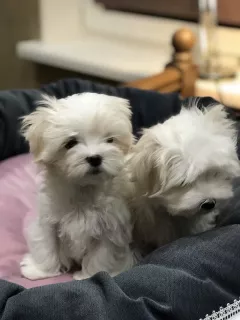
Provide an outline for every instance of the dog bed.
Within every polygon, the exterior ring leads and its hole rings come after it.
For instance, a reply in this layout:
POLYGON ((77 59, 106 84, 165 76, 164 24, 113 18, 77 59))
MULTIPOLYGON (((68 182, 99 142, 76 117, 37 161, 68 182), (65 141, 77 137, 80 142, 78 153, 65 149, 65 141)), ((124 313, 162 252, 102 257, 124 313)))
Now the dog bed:
MULTIPOLYGON (((236 181, 235 196, 225 209, 226 220, 222 228, 193 237, 183 238, 154 252, 139 265, 115 278, 111 278, 103 272, 86 281, 73 281, 69 275, 38 281, 31 281, 21 278, 18 263, 27 249, 24 233, 26 227, 35 214, 36 182, 40 178, 29 154, 27 145, 19 134, 19 118, 35 109, 35 101, 40 99, 41 93, 47 93, 60 98, 68 95, 87 91, 104 93, 124 97, 130 100, 133 113, 132 122, 135 135, 139 134, 140 129, 163 121, 180 110, 181 102, 177 94, 163 95, 155 92, 124 88, 114 88, 76 80, 64 80, 43 87, 41 90, 7 91, 0 93, 0 160, 0 229, 0 288, 0 318, 5 319, 138 319, 198 319, 239 297, 240 293, 240 279, 238 275, 240 268, 240 200, 239 181, 236 181)), ((197 103, 209 104, 209 101, 203 100, 197 103)))

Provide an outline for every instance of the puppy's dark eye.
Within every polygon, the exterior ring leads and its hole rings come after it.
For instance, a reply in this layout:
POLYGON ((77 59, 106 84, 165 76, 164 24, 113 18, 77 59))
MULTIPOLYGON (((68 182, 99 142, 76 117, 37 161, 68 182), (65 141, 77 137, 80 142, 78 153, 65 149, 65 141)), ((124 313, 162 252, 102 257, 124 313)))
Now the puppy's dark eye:
POLYGON ((69 139, 65 145, 65 148, 68 150, 72 148, 76 145, 77 145, 78 142, 76 138, 74 137, 73 137, 69 139))
POLYGON ((114 141, 115 140, 111 137, 107 139, 106 142, 109 143, 113 143, 114 141))

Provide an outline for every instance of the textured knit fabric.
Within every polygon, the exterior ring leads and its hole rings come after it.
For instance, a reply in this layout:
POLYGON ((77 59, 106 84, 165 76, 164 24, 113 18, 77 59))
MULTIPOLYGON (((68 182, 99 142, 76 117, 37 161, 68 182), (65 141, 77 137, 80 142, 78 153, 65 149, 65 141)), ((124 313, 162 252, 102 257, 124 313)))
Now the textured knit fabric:
POLYGON ((106 273, 99 273, 89 280, 72 282, 29 289, 25 289, 9 282, 0 281, 0 320, 22 319, 29 320, 58 320, 63 319, 80 320, 117 320, 180 319, 196 320, 231 302, 240 295, 240 279, 239 275, 240 265, 240 225, 230 226, 194 237, 181 239, 158 250, 148 257, 143 264, 114 278, 110 278, 106 273))

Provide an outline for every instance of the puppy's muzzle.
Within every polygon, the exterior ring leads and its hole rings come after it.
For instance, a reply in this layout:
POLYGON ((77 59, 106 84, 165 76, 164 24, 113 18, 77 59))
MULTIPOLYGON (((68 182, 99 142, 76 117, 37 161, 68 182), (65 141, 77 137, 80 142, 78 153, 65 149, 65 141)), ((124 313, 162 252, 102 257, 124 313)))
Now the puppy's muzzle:
POLYGON ((87 157, 86 160, 91 166, 95 168, 100 166, 102 162, 102 157, 99 155, 95 155, 93 156, 87 157))

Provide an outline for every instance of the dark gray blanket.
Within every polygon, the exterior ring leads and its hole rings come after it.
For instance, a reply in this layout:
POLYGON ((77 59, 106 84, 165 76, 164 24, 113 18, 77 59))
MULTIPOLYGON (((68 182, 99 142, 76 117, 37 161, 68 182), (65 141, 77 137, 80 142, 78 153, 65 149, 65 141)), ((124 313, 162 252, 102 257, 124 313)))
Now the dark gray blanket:
POLYGON ((117 320, 180 319, 196 320, 215 309, 216 310, 239 297, 240 293, 240 279, 239 275, 240 265, 240 225, 233 225, 195 237, 181 239, 156 251, 141 265, 112 279, 106 273, 99 273, 91 279, 83 281, 73 281, 68 283, 48 286, 26 290, 14 284, 0 281, 0 319, 5 320, 21 319, 30 320, 55 320, 66 319, 77 320, 81 319, 91 320, 110 319, 117 320))
MULTIPOLYGON (((224 210, 224 220, 221 228, 198 236, 180 239, 173 243, 157 250, 143 261, 139 266, 112 279, 106 273, 99 273, 91 279, 84 281, 73 281, 65 284, 53 285, 27 290, 16 285, 0 280, 0 319, 33 320, 88 319, 138 320, 163 319, 196 320, 213 310, 232 302, 240 296, 240 279, 239 275, 240 265, 240 194, 239 181, 236 181, 234 198, 224 210)), ((23 141, 18 132, 19 124, 18 117, 26 114, 35 108, 34 101, 40 98, 40 93, 45 92, 60 97, 79 92, 90 91, 101 92, 129 98, 133 107, 133 125, 135 135, 141 127, 148 127, 179 112, 180 108, 180 102, 177 94, 162 95, 157 93, 125 88, 118 89, 75 80, 68 80, 45 86, 39 91, 35 90, 21 91, 7 91, 0 94, 0 160, 28 151, 28 147, 23 141)))

